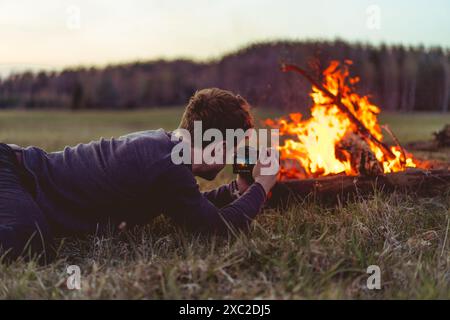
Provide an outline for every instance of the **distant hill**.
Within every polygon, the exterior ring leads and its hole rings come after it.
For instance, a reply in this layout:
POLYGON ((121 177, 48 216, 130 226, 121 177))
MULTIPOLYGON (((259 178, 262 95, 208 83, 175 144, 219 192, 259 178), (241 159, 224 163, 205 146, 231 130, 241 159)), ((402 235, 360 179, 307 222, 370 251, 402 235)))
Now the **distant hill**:
POLYGON ((281 62, 293 63, 319 71, 326 67, 331 60, 353 59, 352 74, 360 76, 359 92, 365 94, 371 94, 375 102, 385 110, 409 110, 448 111, 450 103, 450 53, 448 49, 398 46, 375 46, 339 41, 328 42, 314 41, 256 43, 217 60, 201 63, 185 60, 161 60, 114 65, 105 68, 67 69, 60 72, 26 72, 12 75, 0 82, 0 108, 7 108, 110 109, 128 109, 183 105, 197 89, 214 86, 231 90, 246 97, 252 105, 303 111, 310 106, 310 85, 296 75, 281 73, 279 67, 281 62))

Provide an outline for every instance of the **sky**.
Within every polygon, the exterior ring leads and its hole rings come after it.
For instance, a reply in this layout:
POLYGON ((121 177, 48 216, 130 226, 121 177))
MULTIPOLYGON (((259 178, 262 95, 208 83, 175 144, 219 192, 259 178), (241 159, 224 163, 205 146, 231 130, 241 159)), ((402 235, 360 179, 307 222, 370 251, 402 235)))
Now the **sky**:
POLYGON ((340 0, 275 0, 129 0, 125 1, 87 0, 0 0, 0 76, 26 69, 58 69, 69 66, 102 66, 108 64, 163 58, 189 58, 199 60, 215 58, 251 43, 276 39, 340 39, 378 44, 382 42, 432 46, 437 45, 450 48, 450 0, 340 0))

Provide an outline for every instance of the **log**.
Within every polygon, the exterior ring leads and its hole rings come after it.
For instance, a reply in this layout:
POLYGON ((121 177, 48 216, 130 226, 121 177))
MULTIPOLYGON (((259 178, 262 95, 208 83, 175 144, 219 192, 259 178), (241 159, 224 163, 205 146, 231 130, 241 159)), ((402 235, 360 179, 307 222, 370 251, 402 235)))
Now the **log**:
POLYGON ((440 150, 440 147, 438 142, 434 140, 429 140, 431 141, 416 141, 408 143, 405 147, 409 150, 419 151, 436 152, 440 150))
POLYGON ((371 133, 364 125, 348 108, 341 100, 340 95, 336 96, 332 93, 326 88, 318 81, 313 78, 307 71, 297 66, 289 64, 282 64, 282 71, 286 72, 291 71, 297 72, 306 78, 310 83, 324 94, 330 98, 333 102, 340 110, 342 112, 347 115, 348 119, 358 128, 358 133, 362 135, 363 138, 369 140, 373 143, 377 145, 380 149, 392 159, 396 158, 388 146, 371 134, 371 133))
POLYGON ((433 170, 409 169, 405 171, 375 176, 354 176, 338 175, 302 180, 289 180, 278 182, 276 186, 272 189, 272 194, 267 203, 268 208, 278 207, 286 205, 290 200, 297 199, 304 199, 310 197, 324 203, 334 203, 357 196, 362 196, 372 194, 375 190, 379 190, 383 192, 392 192, 396 190, 403 191, 416 194, 420 196, 432 196, 441 195, 450 191, 450 170, 433 170))

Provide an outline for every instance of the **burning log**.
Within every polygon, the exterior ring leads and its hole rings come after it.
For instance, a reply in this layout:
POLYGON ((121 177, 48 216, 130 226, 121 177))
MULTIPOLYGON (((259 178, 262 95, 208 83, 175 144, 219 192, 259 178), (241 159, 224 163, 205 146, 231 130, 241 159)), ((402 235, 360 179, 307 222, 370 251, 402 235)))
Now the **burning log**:
POLYGON ((279 181, 272 191, 272 195, 267 205, 269 207, 278 207, 286 204, 293 199, 303 199, 310 197, 324 203, 333 203, 349 197, 372 194, 376 190, 381 190, 385 192, 391 192, 396 190, 410 192, 420 196, 430 196, 450 192, 450 170, 433 170, 409 169, 405 171, 375 176, 357 176, 337 175, 322 177, 316 179, 294 180, 279 181))
POLYGON ((345 150, 352 155, 350 159, 352 167, 357 168, 360 175, 367 175, 374 176, 378 175, 383 174, 383 169, 380 165, 372 151, 359 135, 352 133, 345 136, 342 141, 338 144, 335 151, 337 155, 344 150, 345 150))
POLYGON ((295 71, 303 76, 315 87, 331 99, 336 106, 344 113, 345 113, 352 123, 355 124, 358 129, 358 132, 366 139, 370 140, 375 144, 382 150, 391 158, 395 158, 395 156, 391 150, 382 142, 375 137, 348 108, 342 101, 339 93, 337 96, 332 93, 319 82, 317 81, 303 69, 299 67, 294 65, 284 64, 281 69, 286 72, 289 71, 295 71))
POLYGON ((383 137, 377 117, 380 111, 379 107, 371 103, 368 96, 362 96, 356 93, 354 85, 359 81, 359 77, 350 77, 348 67, 352 62, 346 61, 344 65, 334 60, 327 69, 323 71, 324 78, 321 82, 316 80, 304 70, 294 65, 283 65, 283 71, 294 71, 299 73, 312 83, 312 91, 310 95, 314 103, 311 109, 311 117, 303 120, 301 113, 293 113, 288 116, 273 120, 268 118, 265 123, 269 127, 278 128, 280 133, 280 180, 312 178, 337 174, 345 174, 351 176, 362 175, 375 176, 394 172, 403 171, 408 168, 418 166, 411 154, 405 151, 393 133, 388 127, 384 127, 396 142, 396 146, 387 146, 383 141, 383 137))
MULTIPOLYGON (((285 204, 291 198, 300 198, 313 197, 321 202, 333 202, 350 197, 370 194, 377 190, 388 192, 399 190, 428 196, 450 192, 450 172, 447 166, 441 166, 442 170, 431 170, 432 166, 416 159, 404 150, 396 136, 386 124, 383 128, 392 138, 396 145, 390 147, 383 143, 383 137, 377 117, 381 109, 370 102, 368 96, 361 96, 356 93, 353 85, 359 81, 358 77, 350 78, 348 69, 349 61, 343 65, 335 61, 323 72, 324 78, 322 82, 316 80, 304 70, 294 65, 283 65, 283 71, 296 71, 312 83, 311 97, 314 103, 311 109, 311 117, 304 120, 299 112, 275 120, 267 119, 265 123, 271 127, 279 128, 281 143, 278 147, 280 154, 280 181, 273 190, 268 206, 273 207, 285 204)), ((446 141, 446 132, 441 140, 446 141)))

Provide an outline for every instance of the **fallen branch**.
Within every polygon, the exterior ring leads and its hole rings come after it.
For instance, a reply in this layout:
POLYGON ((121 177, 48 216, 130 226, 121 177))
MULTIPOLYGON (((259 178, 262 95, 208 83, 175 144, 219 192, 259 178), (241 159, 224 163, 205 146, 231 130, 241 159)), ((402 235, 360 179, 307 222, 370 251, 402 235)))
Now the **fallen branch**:
POLYGON ((286 204, 290 198, 303 199, 307 197, 312 197, 322 202, 335 202, 339 199, 346 199, 350 196, 371 194, 376 190, 381 190, 385 192, 391 192, 395 190, 406 191, 422 196, 427 196, 440 195, 446 192, 450 192, 450 170, 433 170, 409 169, 406 171, 375 176, 354 176, 336 175, 314 179, 296 180, 288 180, 279 182, 272 190, 272 195, 268 203, 268 207, 276 207, 286 204))
POLYGON ((381 126, 391 137, 400 150, 401 154, 402 155, 400 159, 402 163, 402 165, 405 164, 406 158, 406 154, 405 150, 400 143, 400 142, 396 136, 387 124, 381 126))

